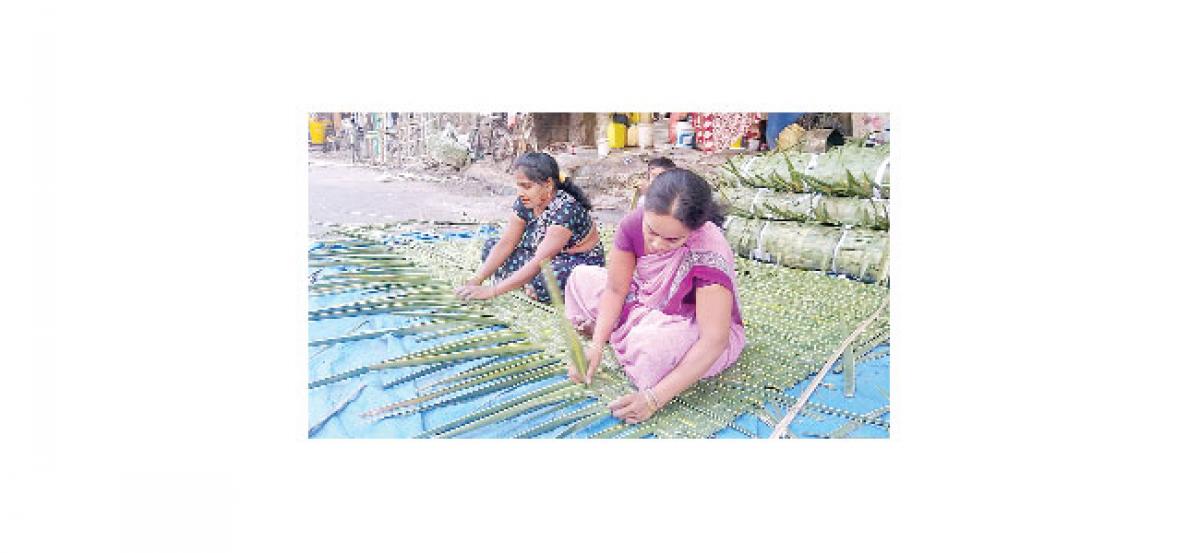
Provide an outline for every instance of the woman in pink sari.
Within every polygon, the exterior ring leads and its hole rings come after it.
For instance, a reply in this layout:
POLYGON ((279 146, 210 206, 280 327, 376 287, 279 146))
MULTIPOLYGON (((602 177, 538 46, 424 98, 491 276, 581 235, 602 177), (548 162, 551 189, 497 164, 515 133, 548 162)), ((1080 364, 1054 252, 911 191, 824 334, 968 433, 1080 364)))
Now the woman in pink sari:
POLYGON ((657 176, 647 191, 644 207, 633 211, 621 221, 607 267, 579 266, 570 274, 565 293, 566 313, 578 329, 592 337, 585 375, 570 366, 570 379, 589 382, 600 364, 603 347, 610 342, 620 364, 639 391, 624 396, 609 404, 615 416, 629 423, 642 422, 700 379, 714 376, 735 363, 746 342, 737 298, 734 255, 719 226, 723 216, 707 181, 690 171, 674 168, 657 176))

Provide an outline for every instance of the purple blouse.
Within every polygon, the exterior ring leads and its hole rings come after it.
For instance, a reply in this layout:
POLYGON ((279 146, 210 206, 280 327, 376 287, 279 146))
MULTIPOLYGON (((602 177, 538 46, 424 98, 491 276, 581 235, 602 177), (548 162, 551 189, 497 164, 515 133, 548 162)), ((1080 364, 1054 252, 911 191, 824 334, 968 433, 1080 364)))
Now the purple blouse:
POLYGON ((614 244, 617 248, 634 253, 635 257, 642 257, 644 254, 643 217, 644 212, 642 208, 638 208, 628 214, 620 221, 617 233, 614 238, 614 244))

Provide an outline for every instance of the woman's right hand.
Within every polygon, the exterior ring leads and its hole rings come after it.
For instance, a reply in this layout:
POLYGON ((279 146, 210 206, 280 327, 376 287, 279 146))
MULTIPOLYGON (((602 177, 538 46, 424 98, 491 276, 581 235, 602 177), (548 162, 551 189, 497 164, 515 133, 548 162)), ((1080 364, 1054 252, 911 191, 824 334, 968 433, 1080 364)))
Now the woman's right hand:
POLYGON ((589 344, 585 353, 588 364, 586 375, 581 376, 580 373, 572 363, 568 362, 568 376, 571 381, 578 383, 585 383, 590 384, 592 379, 599 367, 603 354, 603 345, 598 345, 593 342, 589 344))

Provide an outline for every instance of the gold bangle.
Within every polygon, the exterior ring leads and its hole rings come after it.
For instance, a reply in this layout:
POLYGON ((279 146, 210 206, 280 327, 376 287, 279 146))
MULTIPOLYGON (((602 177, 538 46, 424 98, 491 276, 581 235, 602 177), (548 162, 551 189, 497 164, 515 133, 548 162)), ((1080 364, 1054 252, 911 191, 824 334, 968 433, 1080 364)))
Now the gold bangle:
POLYGON ((660 408, 660 404, 656 396, 651 388, 647 388, 644 392, 644 395, 649 399, 654 411, 657 412, 660 408))

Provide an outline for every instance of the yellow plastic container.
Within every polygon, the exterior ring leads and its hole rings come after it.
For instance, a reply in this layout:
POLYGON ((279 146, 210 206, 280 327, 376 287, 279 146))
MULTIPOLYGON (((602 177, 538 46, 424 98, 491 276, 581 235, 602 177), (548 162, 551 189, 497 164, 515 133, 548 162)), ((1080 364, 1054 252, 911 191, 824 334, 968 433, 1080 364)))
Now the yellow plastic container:
POLYGON ((609 124, 608 133, 608 137, 609 147, 614 149, 619 148, 624 148, 627 135, 627 133, 625 125, 614 122, 609 124))
POLYGON ((314 118, 310 118, 309 125, 309 135, 310 143, 314 145, 324 145, 326 138, 326 127, 324 121, 314 118))

